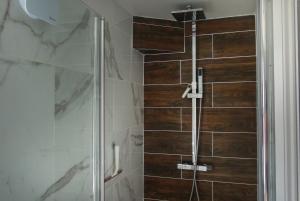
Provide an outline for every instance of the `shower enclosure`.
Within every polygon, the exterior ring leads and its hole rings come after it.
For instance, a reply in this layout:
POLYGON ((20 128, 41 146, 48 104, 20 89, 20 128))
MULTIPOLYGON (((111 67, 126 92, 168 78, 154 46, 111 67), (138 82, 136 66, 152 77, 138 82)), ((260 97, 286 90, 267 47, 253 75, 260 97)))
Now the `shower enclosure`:
POLYGON ((101 58, 103 54, 102 35, 103 20, 92 12, 79 0, 60 0, 58 21, 53 25, 27 16, 21 7, 18 0, 0 0, 0 162, 0 200, 7 201, 53 201, 98 200, 102 195, 99 191, 101 184, 100 179, 102 170, 100 164, 100 132, 103 128, 101 122, 100 109, 103 104, 101 93, 103 87, 101 58))

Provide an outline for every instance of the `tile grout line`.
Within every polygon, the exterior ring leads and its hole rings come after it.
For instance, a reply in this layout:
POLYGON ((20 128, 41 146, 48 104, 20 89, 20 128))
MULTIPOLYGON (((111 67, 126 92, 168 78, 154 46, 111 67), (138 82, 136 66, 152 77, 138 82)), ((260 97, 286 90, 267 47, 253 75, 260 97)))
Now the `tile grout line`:
POLYGON ((181 86, 182 83, 182 61, 180 59, 179 63, 180 61, 180 81, 179 82, 181 86))
MULTIPOLYGON (((203 19, 197 20, 197 23, 204 22, 217 20, 221 20, 231 18, 236 18, 249 17, 253 17, 251 16, 255 17, 256 15, 257 14, 249 13, 247 14, 243 14, 231 16, 217 17, 207 19, 203 19)), ((185 23, 190 23, 192 22, 190 19, 189 21, 185 21, 185 23)), ((154 19, 156 19, 155 17, 154 19)))
MULTIPOLYGON (((256 186, 259 184, 255 183, 251 183, 239 182, 235 182, 223 181, 213 180, 197 179, 198 182, 204 182, 213 183, 211 182, 226 184, 244 185, 252 186, 256 186)), ((167 177, 151 175, 143 175, 146 177, 158 178, 162 179, 166 179, 179 180, 191 181, 194 179, 190 178, 192 179, 184 178, 182 179, 174 177, 167 177)))
POLYGON ((145 199, 149 200, 158 201, 170 201, 168 200, 163 200, 150 198, 144 198, 144 201, 145 201, 145 199))
MULTIPOLYGON (((251 32, 255 32, 257 31, 252 29, 248 29, 246 30, 236 31, 220 32, 215 32, 209 33, 199 34, 195 35, 198 37, 210 35, 223 35, 228 34, 243 33, 251 32)), ((185 38, 192 37, 192 35, 188 35, 186 36, 185 37, 185 38)))
POLYGON ((212 132, 212 157, 214 157, 214 132, 212 132))
MULTIPOLYGON (((253 132, 249 131, 249 132, 242 131, 238 132, 239 131, 235 132, 231 132, 217 131, 211 131, 207 130, 205 131, 201 131, 203 134, 203 132, 210 133, 212 132, 226 134, 226 133, 231 134, 251 134, 256 135, 257 133, 258 132, 253 132)), ((143 130, 146 132, 183 132, 181 133, 193 132, 190 130, 185 131, 175 130, 151 130, 147 129, 149 130, 143 130)))
MULTIPOLYGON (((256 55, 238 55, 240 56, 236 55, 238 56, 224 57, 213 57, 215 58, 209 57, 205 58, 197 59, 197 61, 212 60, 218 60, 231 59, 235 59, 250 58, 254 58, 258 56, 256 55)), ((145 61, 146 65, 148 63, 158 63, 171 62, 175 62, 181 60, 184 62, 190 61, 193 59, 173 59, 167 60, 167 59, 165 60, 157 60, 149 61, 145 61)))
POLYGON ((212 201, 214 201, 214 182, 212 182, 212 201))
POLYGON ((214 58, 214 34, 212 34, 212 58, 214 58))
MULTIPOLYGON (((183 179, 183 173, 182 169, 180 169, 181 173, 181 179, 183 179)), ((184 156, 180 155, 181 161, 181 165, 183 162, 183 157, 184 156)))
POLYGON ((185 40, 186 34, 186 23, 184 23, 184 40, 183 38, 184 44, 184 54, 186 51, 186 38, 185 40))
POLYGON ((214 108, 214 83, 212 81, 212 108, 214 108))
POLYGON ((183 30, 185 28, 183 27, 175 26, 161 25, 152 23, 140 22, 133 22, 133 24, 138 24, 145 25, 154 26, 161 27, 170 28, 179 29, 183 30))
MULTIPOLYGON (((213 81, 209 82, 205 82, 202 84, 214 84, 212 83, 217 84, 235 84, 250 83, 255 83, 258 81, 230 81, 224 82, 213 81)), ((158 83, 156 84, 144 84, 144 86, 173 86, 180 85, 179 83, 167 84, 158 83)), ((181 84, 191 84, 186 82, 185 82, 181 82, 181 84)))
POLYGON ((183 111, 182 110, 184 109, 180 108, 180 119, 181 123, 180 121, 181 126, 181 130, 180 130, 182 133, 183 129, 183 119, 182 115, 183 111))
MULTIPOLYGON (((255 109, 258 107, 202 107, 200 108, 209 109, 255 109)), ((145 107, 143 108, 150 109, 192 109, 192 107, 145 107)), ((199 106, 196 107, 199 108, 199 106)))
MULTIPOLYGON (((237 157, 233 157, 219 156, 203 155, 199 155, 199 157, 206 158, 212 158, 223 159, 227 159, 244 160, 257 160, 257 158, 249 158, 237 157)), ((153 155, 157 155, 174 156, 190 157, 193 155, 183 154, 179 154, 181 153, 176 154, 164 153, 156 153, 148 152, 144 152, 144 154, 153 155)))

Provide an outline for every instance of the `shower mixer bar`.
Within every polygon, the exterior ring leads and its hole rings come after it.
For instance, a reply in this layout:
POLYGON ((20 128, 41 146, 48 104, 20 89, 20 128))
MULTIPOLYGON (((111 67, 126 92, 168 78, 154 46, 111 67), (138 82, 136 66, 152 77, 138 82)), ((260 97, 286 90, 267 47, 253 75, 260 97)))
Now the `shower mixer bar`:
POLYGON ((212 170, 212 166, 204 164, 202 165, 198 165, 198 153, 200 149, 199 146, 201 126, 202 101, 203 95, 203 69, 201 68, 197 69, 197 20, 206 19, 202 8, 193 10, 191 6, 187 6, 187 10, 180 11, 176 11, 172 12, 173 16, 179 21, 192 21, 192 80, 191 84, 187 86, 187 88, 183 94, 182 98, 192 98, 192 161, 183 162, 177 165, 177 169, 184 170, 188 170, 193 171, 193 179, 189 201, 195 200, 193 195, 196 195, 197 200, 200 201, 199 190, 197 182, 197 171, 208 172, 206 171, 212 170), (197 125, 197 101, 199 105, 198 128, 197 125))
MULTIPOLYGON (((200 12, 204 13, 202 9, 198 9, 194 10, 192 9, 188 9, 189 15, 184 14, 186 18, 186 16, 190 16, 192 21, 192 80, 191 84, 187 86, 187 88, 183 94, 182 98, 192 98, 192 163, 189 162, 176 165, 178 169, 198 171, 208 171, 212 169, 212 167, 207 165, 197 165, 197 161, 199 146, 199 139, 200 132, 199 134, 200 128, 197 132, 197 99, 203 99, 203 68, 197 68, 197 21, 197 17, 200 12), (196 136, 198 132, 198 137, 196 136)), ((174 14, 179 12, 173 12, 174 14)), ((181 11, 184 12, 186 11, 181 11)), ((199 125, 200 127, 200 122, 199 125)))

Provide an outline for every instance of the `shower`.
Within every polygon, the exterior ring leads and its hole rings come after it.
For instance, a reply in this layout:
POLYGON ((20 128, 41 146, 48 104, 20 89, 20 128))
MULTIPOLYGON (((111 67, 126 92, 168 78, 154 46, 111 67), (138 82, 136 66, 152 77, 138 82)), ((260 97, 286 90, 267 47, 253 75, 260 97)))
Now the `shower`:
POLYGON ((202 8, 194 9, 189 5, 186 10, 174 11, 173 10, 172 14, 176 20, 181 22, 192 21, 192 83, 188 85, 187 89, 185 91, 182 96, 182 98, 188 98, 192 99, 192 162, 188 161, 177 164, 177 168, 183 170, 189 170, 193 171, 193 182, 189 200, 190 201, 193 199, 194 190, 196 195, 198 201, 199 201, 199 194, 197 185, 196 176, 197 171, 202 171, 206 172, 212 169, 212 167, 206 164, 198 165, 198 158, 199 142, 201 127, 202 102, 203 98, 203 76, 204 76, 202 67, 197 69, 197 39, 196 41, 197 33, 197 21, 206 18, 204 12, 202 8), (197 124, 197 102, 198 98, 199 100, 198 125, 197 124))

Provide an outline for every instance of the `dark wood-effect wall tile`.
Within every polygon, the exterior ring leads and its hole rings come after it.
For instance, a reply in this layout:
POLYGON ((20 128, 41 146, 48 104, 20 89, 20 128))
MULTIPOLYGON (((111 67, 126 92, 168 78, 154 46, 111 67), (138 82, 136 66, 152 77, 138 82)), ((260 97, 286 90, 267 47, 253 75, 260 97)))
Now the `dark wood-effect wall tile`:
MULTIPOLYGON (((191 59, 192 57, 192 44, 191 37, 185 37, 185 52, 183 53, 168 54, 148 55, 145 56, 145 62, 160 61, 180 60, 184 60, 191 59)), ((210 35, 205 35, 203 36, 198 36, 197 39, 197 59, 212 58, 212 36, 210 35)))
MULTIPOLYGON (((198 164, 205 164, 212 165, 212 170, 207 172, 197 172, 197 180, 208 180, 224 182, 233 182, 240 183, 257 184, 257 163, 256 159, 241 159, 233 158, 203 157, 198 159, 198 164)), ((193 171, 187 171, 183 170, 182 173, 183 178, 192 179, 193 177, 193 171)), ((182 161, 191 161, 191 157, 183 156, 182 161)))
POLYGON ((185 90, 186 86, 182 85, 146 85, 144 88, 144 106, 147 107, 181 107, 183 102, 182 95, 183 91, 185 90))
POLYGON ((257 201, 257 186, 255 185, 232 184, 228 183, 222 183, 214 182, 213 187, 213 193, 214 201, 257 201))
MULTIPOLYGON (((200 67, 204 69, 204 82, 227 82, 250 81, 256 81, 256 57, 242 57, 240 58, 217 59, 199 60, 197 62, 197 67, 200 67)), ((187 61, 183 61, 181 65, 181 83, 190 83, 192 78, 192 64, 191 60, 187 61)))
POLYGON ((140 53, 141 52, 143 54, 160 54, 167 53, 171 53, 171 51, 165 50, 161 50, 147 49, 138 49, 140 53))
MULTIPOLYGON (((196 46, 197 59, 212 58, 212 36, 210 35, 202 35, 204 36, 199 36, 197 37, 196 46)), ((185 50, 186 54, 190 56, 189 58, 193 57, 192 56, 192 37, 186 37, 185 42, 186 43, 185 50)))
POLYGON ((256 83, 250 83, 245 82, 241 83, 219 83, 213 84, 213 106, 216 107, 256 107, 256 83))
MULTIPOLYGON (((210 181, 208 182, 200 182, 201 201, 256 201, 257 168, 256 121, 256 71, 255 28, 255 16, 246 16, 199 21, 197 43, 197 66, 204 68, 204 107, 202 111, 201 131, 209 131, 201 133, 200 143, 199 164, 209 164, 213 166, 213 170, 208 172, 197 172, 197 179, 210 181)), ((164 50, 147 49, 145 53, 159 53, 145 56, 145 142, 144 146, 145 154, 145 200, 150 199, 173 201, 183 201, 188 200, 193 176, 191 171, 177 171, 177 164, 183 160, 191 161, 191 100, 180 98, 183 92, 191 81, 192 76, 190 23, 186 23, 185 52, 169 53, 159 54, 164 50)), ((180 24, 168 21, 138 18, 136 22, 155 26, 168 27, 172 30, 178 28, 183 30, 180 24)))
MULTIPOLYGON (((232 17, 228 18, 214 19, 202 20, 197 22, 197 34, 209 34, 216 33, 233 32, 249 30, 255 30, 255 17, 254 15, 250 15, 248 16, 232 17)), ((185 35, 187 36, 191 35, 191 23, 187 22, 185 27, 186 27, 185 35)))
MULTIPOLYGON (((256 108, 202 108, 202 114, 201 129, 202 131, 229 132, 256 132, 256 108)), ((192 110, 187 108, 182 108, 182 131, 191 131, 191 114, 192 110)))
POLYGON ((159 62, 145 63, 144 66, 144 80, 145 84, 179 84, 180 82, 180 62, 178 61, 175 61, 171 62, 159 62))
POLYGON ((254 133, 214 133, 213 142, 213 150, 214 156, 232 157, 247 158, 257 158, 257 135, 254 133))
POLYGON ((150 18, 135 16, 133 18, 133 22, 136 23, 140 23, 153 25, 166 26, 171 27, 184 28, 184 24, 185 23, 176 21, 160 19, 150 18))
POLYGON ((181 178, 181 171, 177 169, 177 164, 181 163, 181 156, 179 155, 169 155, 155 154, 151 154, 145 153, 144 156, 144 174, 150 176, 173 177, 171 178, 181 178))
POLYGON ((181 129, 181 116, 180 118, 181 113, 181 109, 177 108, 158 108, 160 109, 154 108, 145 108, 144 111, 144 124, 145 130, 171 130, 180 131, 181 129))
POLYGON ((247 32, 241 32, 231 33, 221 34, 217 34, 213 36, 213 56, 214 58, 223 57, 230 57, 245 56, 256 55, 256 51, 255 44, 256 44, 255 37, 255 31, 249 31, 247 32))
MULTIPOLYGON (((153 177, 147 177, 146 175, 145 180, 145 198, 173 201, 184 201, 189 199, 191 187, 192 187, 192 181, 187 180, 173 179, 153 177)), ((203 201, 211 201, 212 197, 212 186, 211 182, 198 182, 198 188, 200 196, 200 200, 203 201)))
POLYGON ((148 24, 137 23, 133 23, 133 32, 134 36, 133 41, 133 46, 135 49, 150 50, 170 51, 177 52, 183 52, 184 50, 184 29, 175 27, 167 27, 148 24))
MULTIPOLYGON (((183 84, 185 85, 146 85, 144 88, 144 99, 145 107, 191 107, 192 105, 192 100, 187 98, 182 98, 182 94, 183 94, 187 87, 187 85, 183 84)), ((202 102, 203 106, 206 107, 211 107, 212 105, 212 85, 210 84, 205 84, 204 87, 204 98, 202 102)))
MULTIPOLYGON (((150 153, 160 153, 173 154, 192 155, 192 136, 191 132, 180 132, 158 131, 145 131, 145 144, 144 151, 150 153)), ((204 156, 212 156, 212 134, 209 132, 201 132, 200 139, 200 144, 199 155, 204 156)))

